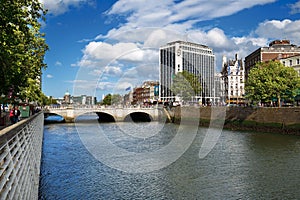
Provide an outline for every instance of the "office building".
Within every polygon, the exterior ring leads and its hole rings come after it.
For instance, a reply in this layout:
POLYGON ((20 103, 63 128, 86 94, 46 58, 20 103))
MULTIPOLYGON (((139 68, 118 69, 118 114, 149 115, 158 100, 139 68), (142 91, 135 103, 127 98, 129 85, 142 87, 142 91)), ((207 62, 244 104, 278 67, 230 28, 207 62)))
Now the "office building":
POLYGON ((160 69, 160 87, 159 91, 160 95, 160 100, 164 102, 174 101, 176 97, 171 90, 172 84, 172 80, 175 75, 180 72, 186 71, 200 77, 199 81, 202 87, 202 91, 198 94, 191 98, 194 101, 198 101, 204 104, 211 102, 215 102, 215 87, 214 83, 215 69, 215 56, 212 49, 204 45, 183 41, 174 41, 160 47, 159 63, 160 69))

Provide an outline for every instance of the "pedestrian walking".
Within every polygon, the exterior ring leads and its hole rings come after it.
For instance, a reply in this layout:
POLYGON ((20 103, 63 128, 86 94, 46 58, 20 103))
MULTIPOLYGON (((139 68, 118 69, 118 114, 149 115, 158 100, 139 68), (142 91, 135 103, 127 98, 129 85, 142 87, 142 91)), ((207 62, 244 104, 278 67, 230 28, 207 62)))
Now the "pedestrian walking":
POLYGON ((11 124, 14 124, 15 122, 15 112, 14 107, 10 109, 9 116, 11 124))
POLYGON ((17 105, 14 110, 15 123, 20 121, 20 117, 21 113, 17 105))

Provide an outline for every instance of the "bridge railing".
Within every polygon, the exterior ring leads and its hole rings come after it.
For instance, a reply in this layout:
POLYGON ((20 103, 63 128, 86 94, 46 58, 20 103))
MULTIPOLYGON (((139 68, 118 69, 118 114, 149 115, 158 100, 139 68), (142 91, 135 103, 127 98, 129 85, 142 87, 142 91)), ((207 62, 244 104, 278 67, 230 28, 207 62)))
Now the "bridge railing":
POLYGON ((155 105, 149 106, 108 106, 90 105, 83 105, 79 106, 73 105, 63 106, 59 106, 55 105, 57 106, 48 106, 44 108, 44 111, 53 110, 62 110, 71 109, 76 110, 74 109, 85 110, 90 110, 95 109, 99 110, 104 109, 106 110, 111 109, 111 110, 116 109, 137 109, 135 110, 142 109, 153 109, 162 108, 162 106, 155 105))
POLYGON ((8 127, 0 131, 0 199, 38 199, 39 178, 42 147, 43 129, 43 123, 44 117, 42 112, 37 114, 8 127))

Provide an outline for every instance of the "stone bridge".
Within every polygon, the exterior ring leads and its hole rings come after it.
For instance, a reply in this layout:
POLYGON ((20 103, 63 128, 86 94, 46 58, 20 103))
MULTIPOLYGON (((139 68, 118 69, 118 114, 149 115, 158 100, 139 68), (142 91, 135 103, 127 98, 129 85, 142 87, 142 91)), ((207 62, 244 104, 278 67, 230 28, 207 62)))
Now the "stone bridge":
POLYGON ((84 108, 69 107, 65 108, 49 108, 45 110, 44 111, 45 116, 52 115, 58 115, 62 116, 65 120, 67 122, 74 122, 77 117, 84 114, 89 113, 95 113, 99 116, 99 121, 108 122, 118 122, 131 120, 134 121, 136 120, 141 121, 156 121, 160 120, 163 116, 163 112, 162 109, 158 108, 104 108, 98 107, 84 108))

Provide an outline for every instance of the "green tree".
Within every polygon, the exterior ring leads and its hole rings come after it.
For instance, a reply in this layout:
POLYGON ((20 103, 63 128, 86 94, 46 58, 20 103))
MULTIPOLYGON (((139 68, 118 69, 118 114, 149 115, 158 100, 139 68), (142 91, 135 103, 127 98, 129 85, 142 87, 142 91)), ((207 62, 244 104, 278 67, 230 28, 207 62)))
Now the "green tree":
POLYGON ((293 98, 295 95, 296 89, 300 87, 300 78, 297 73, 294 69, 290 67, 286 67, 278 61, 271 61, 267 62, 263 62, 257 63, 255 67, 250 70, 249 76, 246 82, 245 90, 246 98, 252 101, 257 102, 272 102, 272 99, 278 99, 278 106, 280 106, 282 98, 287 98, 285 99, 293 98))
POLYGON ((123 100, 121 95, 119 94, 110 94, 106 95, 102 101, 102 105, 116 105, 121 103, 122 101, 123 100))
POLYGON ((30 98, 35 100, 41 94, 40 87, 41 70, 46 67, 44 60, 44 56, 48 48, 44 38, 44 34, 40 32, 41 22, 43 20, 46 13, 41 4, 38 0, 0 0, 1 7, 0 12, 0 85, 1 83, 0 93, 5 95, 12 99, 17 96, 22 99, 30 98))
POLYGON ((111 103, 112 105, 116 105, 122 103, 123 99, 121 95, 119 94, 113 94, 111 98, 111 103))
POLYGON ((175 75, 174 74, 173 82, 171 88, 171 90, 174 94, 175 95, 180 97, 185 101, 191 100, 192 97, 198 95, 201 91, 202 89, 200 81, 200 77, 186 71, 182 71, 184 72, 180 72, 175 75))
POLYGON ((39 101, 42 106, 47 105, 53 104, 57 104, 57 100, 55 98, 54 100, 52 96, 48 97, 42 93, 40 97, 39 96, 39 101))
POLYGON ((113 95, 109 94, 107 95, 106 95, 102 101, 102 104, 105 105, 111 105, 111 102, 112 96, 113 95))

